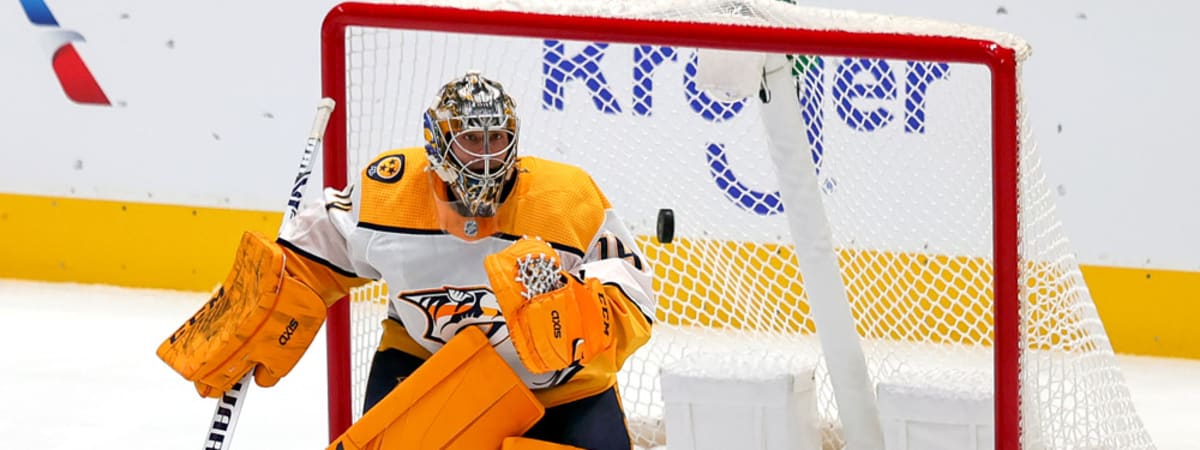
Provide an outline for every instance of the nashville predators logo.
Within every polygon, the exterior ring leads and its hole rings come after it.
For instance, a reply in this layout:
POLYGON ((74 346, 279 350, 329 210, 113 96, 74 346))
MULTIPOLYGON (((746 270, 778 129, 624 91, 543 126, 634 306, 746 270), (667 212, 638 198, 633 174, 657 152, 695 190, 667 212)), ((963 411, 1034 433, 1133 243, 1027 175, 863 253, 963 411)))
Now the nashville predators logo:
POLYGON ((507 338, 505 323, 494 294, 485 287, 470 287, 466 288, 444 287, 439 289, 406 292, 399 294, 399 299, 416 306, 425 313, 426 319, 425 338, 442 344, 446 343, 464 327, 473 325, 478 327, 495 344, 494 336, 499 334, 499 338, 507 338))
POLYGON ((376 181, 387 183, 393 183, 401 179, 404 170, 405 162, 404 155, 392 155, 381 158, 368 166, 366 174, 369 178, 376 181))

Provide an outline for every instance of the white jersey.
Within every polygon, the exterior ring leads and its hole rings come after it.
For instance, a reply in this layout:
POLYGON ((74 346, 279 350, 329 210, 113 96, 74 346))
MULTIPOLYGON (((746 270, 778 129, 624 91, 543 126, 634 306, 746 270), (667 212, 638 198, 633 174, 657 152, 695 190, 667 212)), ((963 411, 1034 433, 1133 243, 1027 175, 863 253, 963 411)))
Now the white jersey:
POLYGON ((548 404, 557 404, 603 391, 615 384, 615 374, 626 356, 646 341, 657 304, 649 270, 632 237, 588 175, 575 167, 530 157, 519 158, 516 182, 509 187, 497 215, 501 232, 470 243, 441 230, 436 217, 433 188, 423 149, 405 149, 383 153, 364 172, 360 184, 341 191, 327 189, 324 202, 306 202, 299 214, 280 234, 280 244, 343 276, 386 281, 389 295, 388 314, 406 333, 389 332, 386 325, 383 345, 423 357, 411 347, 412 342, 433 354, 466 325, 479 327, 516 374, 548 404), (611 298, 618 299, 618 341, 616 360, 595 360, 585 367, 578 363, 562 370, 541 374, 530 373, 517 356, 482 262, 486 256, 500 251, 523 235, 539 236, 555 247, 565 270, 602 281, 611 298), (572 387, 543 392, 536 391, 568 385, 572 387))

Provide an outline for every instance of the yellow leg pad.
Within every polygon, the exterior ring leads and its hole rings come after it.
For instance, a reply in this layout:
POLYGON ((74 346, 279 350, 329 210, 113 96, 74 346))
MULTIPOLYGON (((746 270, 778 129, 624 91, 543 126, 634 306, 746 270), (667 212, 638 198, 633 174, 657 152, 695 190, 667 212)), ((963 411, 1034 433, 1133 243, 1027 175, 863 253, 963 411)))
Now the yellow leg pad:
POLYGON ((474 327, 467 327, 426 361, 329 446, 329 450, 388 449, 441 449, 498 450, 505 437, 519 436, 533 426, 544 414, 544 407, 492 347, 481 331, 474 327))
POLYGON ((502 446, 502 450, 584 450, 582 448, 566 445, 553 443, 546 441, 539 440, 521 437, 512 437, 504 439, 502 446))

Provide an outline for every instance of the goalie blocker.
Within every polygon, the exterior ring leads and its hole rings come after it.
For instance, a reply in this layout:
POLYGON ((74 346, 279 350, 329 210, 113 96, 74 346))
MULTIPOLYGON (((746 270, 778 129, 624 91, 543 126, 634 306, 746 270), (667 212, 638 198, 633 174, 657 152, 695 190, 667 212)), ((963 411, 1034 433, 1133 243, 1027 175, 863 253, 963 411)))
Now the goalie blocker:
POLYGON ((326 304, 317 293, 287 272, 287 253, 258 233, 243 233, 232 268, 225 281, 209 301, 158 347, 157 356, 186 379, 193 382, 201 396, 215 398, 231 388, 249 371, 254 370, 255 383, 263 387, 273 386, 292 369, 311 343, 326 318, 326 304))

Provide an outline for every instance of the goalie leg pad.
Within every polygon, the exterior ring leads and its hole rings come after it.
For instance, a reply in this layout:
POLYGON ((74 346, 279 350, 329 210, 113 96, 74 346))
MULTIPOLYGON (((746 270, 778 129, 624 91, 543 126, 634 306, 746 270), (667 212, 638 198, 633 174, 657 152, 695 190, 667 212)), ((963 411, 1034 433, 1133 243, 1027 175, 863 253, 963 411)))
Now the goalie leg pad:
POLYGON ((243 234, 233 266, 224 283, 207 303, 158 347, 156 355, 186 379, 194 382, 201 396, 216 398, 229 389, 249 371, 255 370, 255 383, 264 387, 272 386, 292 369, 311 343, 324 321, 326 310, 323 300, 308 287, 286 274, 286 255, 278 246, 260 234, 248 232, 243 234))
POLYGON ((446 449, 479 450, 499 449, 504 438, 521 435, 535 424, 544 414, 544 407, 493 348, 481 331, 475 327, 466 327, 402 382, 329 446, 328 450, 405 449, 446 449))
POLYGON ((507 323, 514 347, 525 366, 533 373, 543 373, 563 369, 578 361, 585 364, 601 354, 613 351, 612 308, 600 282, 595 279, 580 279, 561 270, 557 254, 550 245, 540 239, 522 238, 506 249, 485 258, 484 263, 492 289, 507 323))

